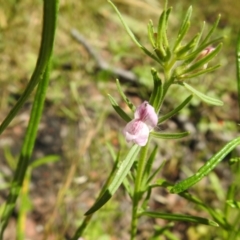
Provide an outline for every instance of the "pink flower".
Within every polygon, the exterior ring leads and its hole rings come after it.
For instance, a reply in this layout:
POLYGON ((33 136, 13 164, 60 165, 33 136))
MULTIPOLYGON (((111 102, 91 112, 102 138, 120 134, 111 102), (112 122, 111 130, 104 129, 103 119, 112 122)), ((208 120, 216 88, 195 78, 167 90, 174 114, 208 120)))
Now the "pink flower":
POLYGON ((144 101, 136 110, 134 114, 134 119, 127 124, 123 131, 125 137, 127 142, 132 142, 139 145, 140 146, 145 146, 148 140, 149 134, 149 133, 153 128, 157 126, 158 121, 158 117, 153 107, 146 101, 144 101))

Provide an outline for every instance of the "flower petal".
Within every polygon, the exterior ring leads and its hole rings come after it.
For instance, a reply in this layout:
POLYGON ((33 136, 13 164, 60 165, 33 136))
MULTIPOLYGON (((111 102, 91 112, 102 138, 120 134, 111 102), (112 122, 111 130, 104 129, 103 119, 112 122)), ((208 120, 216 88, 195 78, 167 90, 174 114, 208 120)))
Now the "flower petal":
POLYGON ((136 110, 134 114, 134 118, 142 121, 146 124, 147 124, 150 130, 155 127, 157 126, 158 121, 158 117, 153 107, 146 101, 144 101, 136 110))
POLYGON ((135 119, 134 119, 127 124, 123 131, 125 137, 127 142, 129 142, 131 141, 139 145, 140 146, 145 146, 148 140, 149 134, 149 129, 147 125, 143 122, 141 120, 135 119))

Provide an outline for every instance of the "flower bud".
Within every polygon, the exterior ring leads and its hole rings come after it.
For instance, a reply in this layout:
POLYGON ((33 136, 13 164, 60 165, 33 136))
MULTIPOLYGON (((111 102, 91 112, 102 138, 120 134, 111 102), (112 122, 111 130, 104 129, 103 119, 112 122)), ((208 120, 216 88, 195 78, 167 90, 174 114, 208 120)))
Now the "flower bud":
MULTIPOLYGON (((216 49, 212 47, 208 47, 202 51, 198 56, 196 59, 196 61, 199 61, 200 60, 211 53, 214 49, 215 50, 216 49)), ((208 64, 209 63, 207 63, 203 65, 203 69, 206 69, 208 64)))

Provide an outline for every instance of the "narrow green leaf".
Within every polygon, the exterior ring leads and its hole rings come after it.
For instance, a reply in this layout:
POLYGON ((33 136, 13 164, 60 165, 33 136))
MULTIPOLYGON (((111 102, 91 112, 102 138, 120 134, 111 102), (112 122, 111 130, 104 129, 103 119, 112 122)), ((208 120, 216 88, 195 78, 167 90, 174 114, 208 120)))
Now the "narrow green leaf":
POLYGON ((122 110, 114 99, 109 93, 108 95, 110 102, 114 109, 118 114, 121 118, 127 122, 131 121, 131 118, 122 110))
POLYGON ((156 44, 158 49, 159 49, 161 53, 163 58, 167 56, 166 55, 164 44, 164 40, 166 32, 166 7, 165 5, 165 9, 162 13, 159 18, 158 26, 157 39, 157 44, 156 44))
POLYGON ((101 198, 101 197, 107 189, 110 184, 111 183, 119 168, 121 163, 120 162, 120 152, 118 152, 118 153, 114 158, 114 164, 112 169, 103 187, 102 187, 98 197, 97 200, 101 198))
POLYGON ((226 155, 230 153, 234 148, 240 144, 240 137, 234 139, 228 143, 218 152, 203 165, 195 174, 188 178, 178 183, 171 189, 171 193, 179 193, 189 188, 198 182, 216 167, 216 165, 222 161, 226 155))
POLYGON ((29 166, 32 168, 36 168, 40 166, 48 163, 52 163, 58 161, 60 158, 60 156, 56 155, 48 155, 50 156, 46 156, 38 159, 32 162, 29 166))
POLYGON ((179 46, 182 40, 186 34, 190 26, 190 20, 192 12, 192 7, 191 5, 188 9, 186 14, 183 20, 182 24, 178 33, 177 39, 174 46, 173 50, 178 49, 179 46))
POLYGON ((197 35, 192 38, 192 40, 191 40, 185 45, 179 48, 178 49, 176 52, 176 57, 177 59, 181 59, 181 56, 184 56, 194 48, 196 44, 199 37, 199 32, 197 35))
POLYGON ((40 50, 38 58, 35 69, 27 86, 15 105, 11 110, 7 116, 3 121, 0 126, 0 135, 4 130, 9 124, 21 108, 32 92, 35 87, 43 77, 44 72, 49 60, 52 53, 54 42, 55 33, 57 18, 58 4, 58 0, 44 0, 43 22, 43 26, 41 42, 40 50))
POLYGON ((143 46, 140 44, 136 38, 133 33, 127 25, 123 19, 120 13, 114 4, 109 0, 108 1, 113 8, 116 12, 122 24, 130 37, 137 46, 141 49, 150 57, 161 64, 161 63, 158 58, 154 55, 148 50, 143 46))
MULTIPOLYGON (((223 228, 227 230, 231 228, 231 227, 228 223, 224 217, 221 212, 215 211, 213 208, 209 207, 203 202, 195 196, 192 195, 186 191, 182 192, 177 194, 186 199, 190 202, 197 204, 199 206, 200 206, 208 212, 214 220, 215 221, 223 228)), ((158 179, 155 183, 150 185, 151 188, 159 187, 163 187, 171 191, 173 184, 168 182, 164 179, 158 179)))
POLYGON ((194 203, 206 210, 211 216, 214 220, 215 221, 224 229, 229 230, 231 227, 229 223, 226 220, 225 216, 220 212, 215 210, 211 207, 207 206, 206 204, 196 197, 187 192, 182 192, 177 194, 181 195, 180 196, 188 200, 189 201, 194 203))
POLYGON ((239 201, 231 200, 227 200, 226 202, 230 207, 240 209, 240 202, 239 201))
POLYGON ((236 59, 237 75, 237 83, 238 93, 238 97, 239 113, 239 120, 240 118, 240 32, 239 30, 237 44, 236 55, 236 59))
POLYGON ((155 138, 166 139, 179 139, 185 137, 189 135, 189 132, 175 133, 166 133, 154 132, 149 133, 155 138))
MULTIPOLYGON (((225 199, 232 200, 234 199, 235 195, 238 190, 237 188, 237 184, 233 183, 228 187, 227 193, 225 199)), ((231 208, 227 202, 228 201, 225 201, 223 213, 226 218, 230 217, 229 216, 229 214, 231 214, 230 208, 231 208)))
POLYGON ((192 93, 198 97, 203 101, 209 104, 215 105, 218 106, 222 106, 223 104, 223 102, 219 100, 208 96, 198 91, 186 83, 184 83, 186 82, 182 83, 185 88, 192 93))
POLYGON ((156 145, 152 151, 146 163, 144 172, 144 176, 149 176, 150 173, 152 168, 152 165, 154 161, 158 150, 158 146, 156 145))
POLYGON ((168 8, 167 10, 167 0, 165 3, 165 8, 161 15, 160 14, 158 25, 157 45, 160 49, 164 51, 168 46, 167 34, 167 30, 168 18, 171 12, 172 8, 168 8))
POLYGON ((166 114, 163 116, 159 118, 158 123, 158 124, 162 123, 168 119, 170 119, 172 117, 184 108, 191 100, 193 96, 194 95, 191 95, 189 96, 178 106, 167 114, 166 114))
POLYGON ((201 75, 204 74, 214 71, 220 67, 221 65, 219 64, 217 65, 215 65, 215 66, 204 69, 203 69, 192 74, 179 76, 178 79, 190 79, 201 75))
POLYGON ((196 58, 197 58, 200 53, 205 49, 210 46, 212 46, 220 42, 224 39, 223 37, 219 37, 219 38, 214 39, 202 45, 201 43, 200 46, 195 50, 191 53, 188 54, 184 56, 179 57, 179 61, 180 60, 186 61, 184 62, 188 64, 190 63, 196 58))
POLYGON ((220 51, 222 47, 222 43, 220 43, 212 52, 208 54, 204 57, 198 61, 192 64, 187 68, 186 68, 179 74, 180 76, 190 72, 192 72, 196 70, 200 70, 199 69, 204 67, 205 64, 209 63, 209 61, 215 57, 220 51))
POLYGON ((170 14, 172 8, 167 9, 167 0, 165 3, 165 8, 159 18, 158 28, 156 46, 156 53, 157 53, 160 60, 162 61, 166 61, 170 58, 170 54, 169 45, 167 37, 167 30, 168 18, 170 14))
POLYGON ((134 145, 131 149, 126 157, 121 163, 118 170, 115 175, 114 175, 112 180, 108 187, 107 187, 105 191, 101 196, 94 204, 85 214, 85 215, 89 215, 93 213, 99 209, 104 205, 105 205, 108 200, 112 197, 124 180, 131 168, 139 152, 140 148, 138 145, 134 145))
POLYGON ((220 20, 221 16, 219 13, 218 17, 214 23, 212 27, 209 32, 205 38, 201 43, 203 45, 208 42, 208 41, 212 35, 212 34, 216 29, 220 20))
POLYGON ((153 172, 149 177, 147 183, 148 184, 152 183, 151 182, 162 169, 165 165, 166 161, 165 160, 163 161, 162 162, 158 167, 157 169, 153 171, 153 172))
POLYGON ((163 213, 159 212, 147 211, 145 211, 140 214, 142 215, 148 216, 150 217, 164 219, 172 221, 185 221, 195 223, 208 225, 216 227, 220 226, 217 223, 212 220, 204 218, 194 216, 178 214, 163 213))
MULTIPOLYGON (((101 190, 101 194, 98 195, 101 196, 105 191, 109 185, 109 184, 112 180, 115 174, 115 173, 119 167, 119 165, 120 151, 116 157, 116 155, 114 151, 113 150, 112 145, 108 144, 108 147, 112 157, 113 157, 115 165, 105 185, 104 186, 101 190)), ((123 181, 123 185, 130 197, 132 198, 133 192, 132 194, 132 190, 128 179, 127 176, 123 181)))
POLYGON ((152 20, 149 20, 148 27, 148 36, 153 48, 156 48, 156 34, 155 36, 156 32, 155 34, 152 20))
POLYGON ((147 181, 151 172, 153 162, 154 162, 157 152, 158 148, 157 144, 152 151, 147 161, 146 162, 145 168, 143 172, 142 188, 144 189, 147 184, 147 181))
POLYGON ((158 75, 156 70, 153 68, 152 67, 151 72, 153 78, 154 84, 151 96, 150 97, 149 103, 153 106, 157 113, 158 112, 159 112, 161 106, 163 93, 163 85, 161 80, 158 75))
POLYGON ((192 49, 195 50, 199 47, 200 41, 202 37, 204 31, 205 25, 205 21, 204 21, 200 32, 198 36, 198 39, 197 39, 195 47, 192 49))
POLYGON ((133 112, 135 111, 135 107, 132 103, 126 96, 123 91, 120 84, 119 80, 117 78, 116 82, 118 91, 122 97, 125 102, 128 106, 133 112))

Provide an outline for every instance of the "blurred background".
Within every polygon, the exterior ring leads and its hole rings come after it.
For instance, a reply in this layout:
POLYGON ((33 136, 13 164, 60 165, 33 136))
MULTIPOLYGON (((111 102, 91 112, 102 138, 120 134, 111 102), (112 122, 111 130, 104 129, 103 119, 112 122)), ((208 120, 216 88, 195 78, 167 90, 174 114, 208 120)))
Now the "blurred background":
MULTIPOLYGON (((33 154, 32 161, 48 156, 56 155, 59 160, 55 163, 43 165, 33 170, 29 187, 27 207, 24 226, 26 239, 69 239, 83 219, 83 214, 90 208, 113 165, 113 161, 109 149, 125 151, 129 149, 121 133, 125 124, 113 110, 106 95, 110 93, 126 111, 130 113, 116 89, 115 79, 119 78, 126 93, 136 106, 147 99, 152 88, 151 67, 160 70, 159 66, 139 50, 130 39, 110 5, 104 0, 83 1, 69 0, 61 0, 60 5, 51 76, 46 102, 33 154)), ((169 6, 173 7, 169 22, 168 33, 169 41, 174 42, 182 20, 189 6, 193 7, 192 23, 186 41, 199 31, 205 20, 207 31, 217 18, 218 14, 222 15, 219 26, 214 36, 225 36, 223 49, 214 61, 223 65, 217 71, 188 81, 199 90, 224 101, 224 107, 209 106, 194 98, 187 108, 158 128, 161 132, 191 131, 190 136, 181 140, 159 140, 153 143, 159 145, 159 150, 155 168, 164 160, 168 160, 160 176, 173 183, 191 175, 207 160, 227 142, 237 136, 238 110, 235 58, 237 35, 239 28, 240 1, 226 0, 185 0, 179 1, 169 0, 169 6)), ((23 91, 29 80, 35 66, 40 44, 42 17, 42 1, 0 0, 0 122, 4 119, 23 91)), ((111 201, 94 216, 84 238, 88 240, 123 240, 128 239, 131 206, 131 202, 121 187, 111 201)), ((5 201, 23 140, 30 113, 33 94, 0 138, 0 203, 5 201)), ((141 43, 151 50, 147 35, 147 24, 150 18, 157 26, 158 18, 164 6, 164 1, 156 0, 115 0, 114 2, 126 21, 141 43)), ((239 182, 238 170, 232 170, 226 159, 206 178, 192 188, 192 192, 213 207, 221 208, 230 183, 234 181, 239 182)), ((209 216, 184 200, 161 189, 155 189, 149 208, 162 211, 195 215, 205 217, 209 216)), ((171 230, 177 239, 222 239, 213 227, 193 225, 186 223, 176 223, 171 230)), ((189 94, 177 86, 169 92, 160 115, 170 111, 184 100, 189 94)), ((143 218, 139 223, 139 239, 149 239, 154 226, 163 226, 168 222, 163 220, 151 220, 143 218)), ((24 202, 20 201, 6 231, 5 238, 11 240, 16 238, 16 224, 24 202)))

